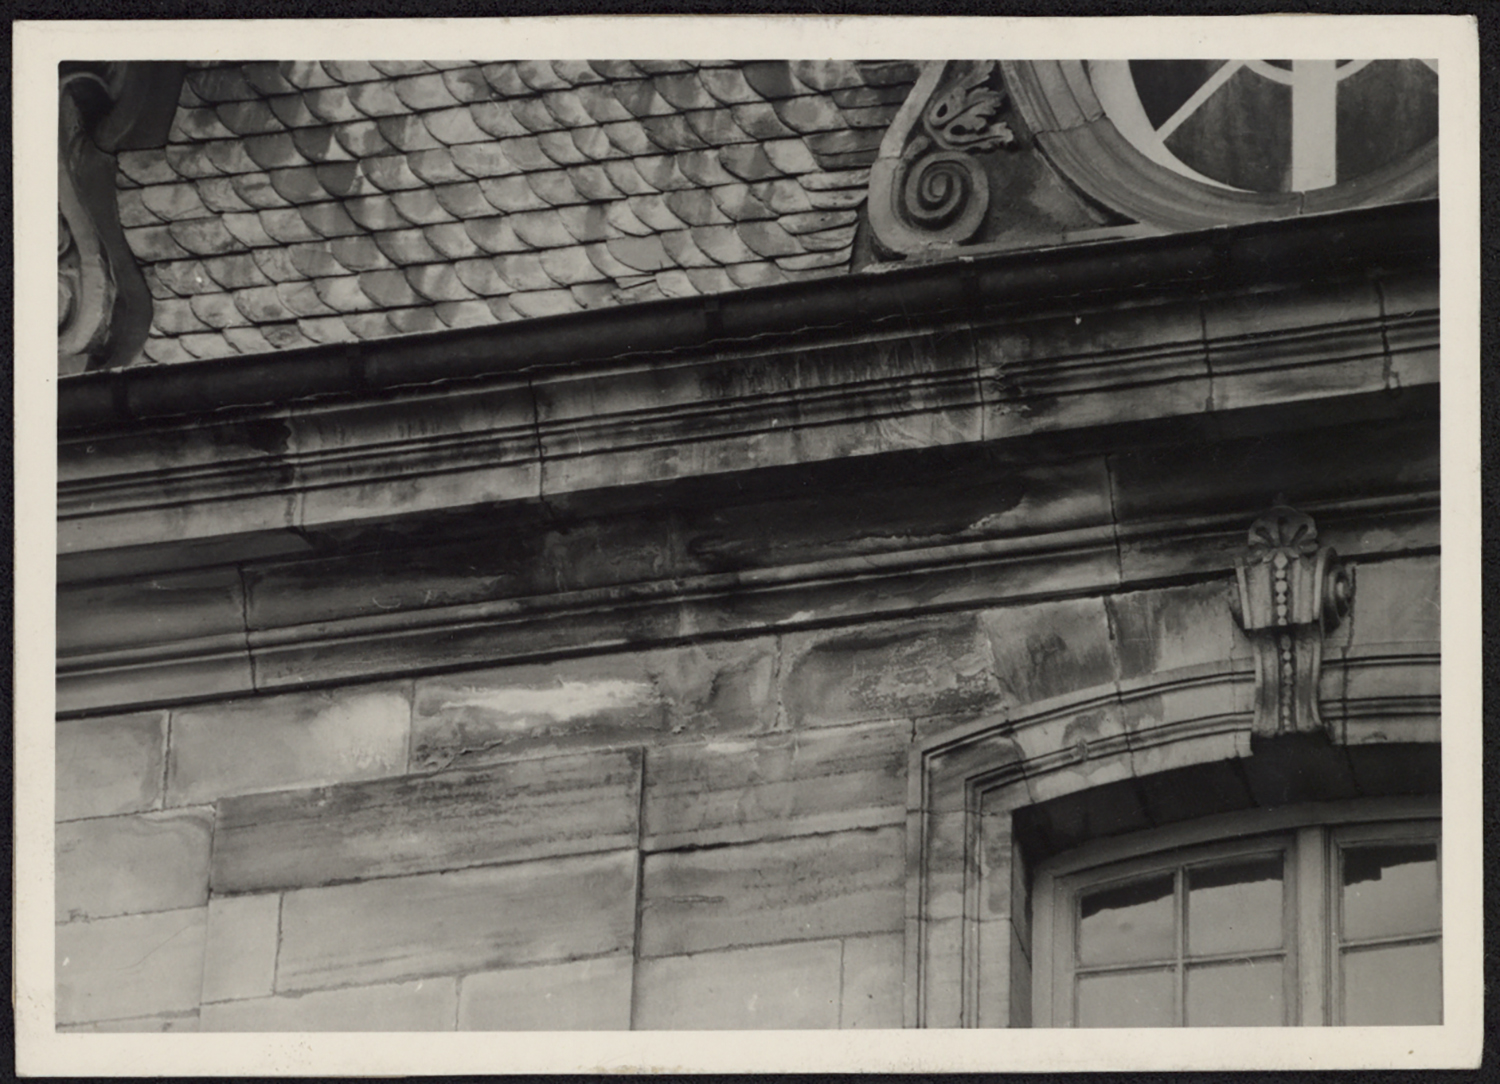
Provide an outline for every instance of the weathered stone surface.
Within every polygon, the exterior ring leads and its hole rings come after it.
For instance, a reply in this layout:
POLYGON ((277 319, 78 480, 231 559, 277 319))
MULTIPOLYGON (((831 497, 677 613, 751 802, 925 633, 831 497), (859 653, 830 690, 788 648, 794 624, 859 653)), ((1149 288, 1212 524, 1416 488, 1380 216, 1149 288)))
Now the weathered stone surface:
POLYGON ((207 901, 209 853, 213 827, 212 810, 188 809, 76 821, 56 826, 56 909, 58 921, 198 907, 207 901))
POLYGON ((961 809, 956 811, 932 813, 925 818, 924 860, 927 874, 923 889, 924 895, 923 916, 932 920, 962 917, 964 913, 969 856, 970 814, 961 809))
POLYGON ((333 1031, 356 1032, 451 1031, 454 1027, 456 1008, 456 980, 448 976, 396 984, 365 986, 203 1005, 200 1031, 209 1032, 314 1032, 333 1031))
MULTIPOLYGON (((293 525, 298 496, 277 483, 286 477, 287 426, 284 412, 274 411, 250 418, 207 425, 197 418, 189 424, 156 426, 145 432, 124 427, 118 435, 90 434, 84 439, 59 442, 59 553, 74 553, 175 540, 200 538, 293 525), (247 485, 241 500, 201 499, 223 494, 219 487, 201 480, 220 472, 247 485), (127 481, 122 491, 109 492, 122 477, 127 481)), ((237 577, 232 568, 201 574, 229 583, 237 577)), ((163 605, 178 605, 163 597, 163 605)))
POLYGON ((963 989, 961 981, 954 981, 953 976, 962 976, 963 960, 963 931, 965 920, 960 918, 922 921, 920 929, 925 941, 923 948, 924 968, 920 1026, 928 1028, 955 1028, 963 1025, 963 989))
POLYGON ((210 899, 203 970, 203 1002, 210 1002, 265 997, 273 995, 281 900, 279 893, 210 899))
POLYGON ((843 1028, 898 1028, 902 1026, 902 1009, 904 998, 904 935, 897 934, 845 939, 843 945, 841 1008, 839 1026, 843 1028))
POLYGON ((1026 606, 987 610, 979 617, 992 648, 994 673, 1005 704, 1016 708, 1063 694, 1110 683, 1120 675, 1107 612, 1101 598, 1087 598, 1055 601, 1026 606))
MULTIPOLYGON (((292 412, 290 427, 298 455, 299 524, 309 528, 349 518, 351 508, 370 518, 536 497, 541 478, 536 449, 535 413, 526 383, 516 381, 487 385, 458 397, 445 390, 396 403, 362 403, 354 407, 317 405, 292 412), (404 441, 410 458, 369 455, 368 449, 385 447, 404 441), (419 429, 412 424, 413 411, 424 419, 419 429)), ((379 364, 400 365, 393 359, 380 359, 379 364)))
POLYGON ((1236 759, 1250 754, 1250 732, 1248 717, 1242 727, 1221 727, 1199 733, 1185 732, 1174 740, 1156 741, 1148 745, 1138 742, 1130 755, 1134 773, 1138 778, 1196 765, 1205 765, 1215 761, 1236 759))
POLYGON ((173 805, 210 801, 220 797, 299 786, 312 786, 401 774, 406 768, 411 706, 408 684, 349 688, 255 699, 180 709, 172 713, 167 802, 173 805))
POLYGON ((1344 669, 1343 702, 1334 709, 1352 716, 1377 716, 1390 711, 1418 714, 1435 714, 1441 691, 1441 670, 1438 644, 1434 642, 1372 644, 1350 650, 1344 669))
POLYGON ((469 975, 461 980, 458 1014, 458 1030, 501 1031, 622 1030, 630 1028, 633 961, 628 954, 558 964, 469 975))
POLYGON ((966 712, 978 713, 996 701, 999 689, 991 670, 991 647, 976 617, 963 614, 862 626, 858 628, 790 634, 783 638, 781 698, 790 725, 812 727, 966 712))
POLYGON ((641 739, 667 730, 666 702, 640 655, 611 655, 544 665, 515 667, 418 679, 411 755, 415 768, 461 767, 513 754, 520 749, 555 748, 641 739))
POLYGON ((786 351, 773 356, 744 353, 628 369, 613 367, 606 380, 593 373, 571 372, 534 381, 543 458, 542 491, 549 494, 794 463, 980 440, 980 399, 967 333, 960 331, 913 336, 866 337, 864 341, 828 346, 809 356, 786 351))
POLYGON ((668 727, 673 736, 753 733, 770 729, 775 725, 775 674, 777 662, 777 643, 770 637, 739 641, 703 643, 651 652, 645 658, 647 670, 666 702, 668 727))
POLYGON ((638 964, 636 1029, 832 1029, 839 1026, 841 943, 835 939, 812 942, 643 960, 638 964))
POLYGON ((64 1024, 188 1012, 197 1008, 200 994, 206 907, 64 924, 56 928, 57 1021, 64 1024))
POLYGON ((1080 313, 976 329, 976 349, 986 404, 985 434, 989 438, 1026 434, 1207 411, 1211 399, 1201 322, 1195 303, 1180 303, 1080 313))
POLYGON ((1245 293, 1214 298, 1203 305, 1203 326, 1208 342, 1215 409, 1222 410, 1312 396, 1383 388, 1384 341, 1380 325, 1379 295, 1373 284, 1357 282, 1303 283, 1294 291, 1245 293), (1339 364, 1353 358, 1355 364, 1339 364))
MULTIPOLYGON (((160 650, 147 649, 145 658, 129 650, 102 656, 58 658, 56 707, 59 712, 104 711, 212 696, 229 696, 251 692, 256 688, 251 659, 241 633, 214 638, 210 643, 188 644, 189 650, 205 647, 204 652, 184 655, 175 653, 176 644, 160 650)), ((129 619, 122 617, 120 624, 129 625, 129 619)))
POLYGON ((640 801, 641 752, 625 751, 577 754, 511 762, 481 769, 224 799, 215 838, 213 883, 216 893, 300 887, 632 847, 636 844, 640 801))
POLYGON ((1401 642, 1441 641, 1441 583, 1438 557, 1415 557, 1394 560, 1358 562, 1356 569, 1356 586, 1353 607, 1347 620, 1350 626, 1350 642, 1355 645, 1401 642))
POLYGON ((776 734, 666 747, 647 756, 643 846, 649 850, 755 840, 903 823, 906 767, 910 727, 905 722, 776 734))
POLYGON ((687 567, 706 572, 728 572, 923 549, 1109 524, 1108 475, 1102 456, 1039 464, 966 449, 941 448, 914 455, 884 456, 876 460, 838 461, 800 471, 797 485, 747 477, 744 499, 730 503, 723 500, 685 501, 675 513, 682 541, 676 559, 687 567))
POLYGON ((1430 273, 1385 277, 1378 283, 1382 297, 1382 308, 1386 318, 1386 340, 1392 363, 1392 375, 1400 380, 1400 387, 1438 379, 1439 351, 1439 295, 1437 275, 1430 273))
POLYGON ((607 655, 421 679, 417 682, 412 761, 417 768, 461 767, 517 753, 688 736, 746 733, 769 729, 775 724, 774 693, 775 641, 767 637, 746 641, 700 644, 638 653, 607 655))
POLYGON ((900 930, 902 922, 905 878, 904 828, 883 828, 711 849, 648 855, 645 862, 638 954, 644 956, 680 955, 727 947, 900 930))
POLYGON ((1114 595, 1105 600, 1120 667, 1120 676, 1127 678, 1202 663, 1221 661, 1231 657, 1250 657, 1249 646, 1235 624, 1229 605, 1233 584, 1227 580, 1114 595))
POLYGON ((164 756, 167 716, 164 711, 58 722, 56 732, 56 819, 60 821, 143 811, 157 807, 162 800, 164 781, 164 756))
POLYGON ((411 976, 479 971, 606 954, 629 947, 634 926, 636 855, 629 851, 397 878, 290 892, 284 897, 277 987, 279 992, 404 979, 411 976))
POLYGON ((232 568, 159 575, 115 582, 62 585, 58 594, 58 651, 60 657, 142 645, 236 634, 243 644, 244 604, 238 571, 232 568), (122 638, 122 625, 128 625, 131 632, 122 638))
POLYGON ((59 1025, 56 1030, 60 1033, 147 1033, 197 1032, 199 1028, 199 1015, 197 1011, 169 1014, 68 1025, 59 1025))
MULTIPOLYGON (((1296 506, 1310 507, 1321 501, 1336 501, 1354 492, 1374 494, 1416 492, 1435 487, 1439 478, 1438 447, 1431 421, 1421 418, 1387 418, 1299 431, 1259 433, 1220 440, 1207 455, 1202 444, 1161 444, 1118 452, 1110 457, 1112 492, 1119 524, 1151 529, 1153 521, 1186 512, 1194 516, 1223 515, 1233 519, 1222 524, 1234 547, 1242 552, 1250 523, 1264 508, 1269 496, 1280 492, 1296 506)), ((1319 511, 1316 516, 1322 541, 1333 542, 1331 534, 1338 517, 1319 511)), ((1368 550, 1367 546, 1338 546, 1346 558, 1368 550)), ((1380 524, 1364 518, 1361 530, 1378 530, 1380 524)))
POLYGON ((292 625, 380 614, 441 604, 454 605, 554 590, 543 513, 532 503, 521 503, 488 511, 488 532, 477 527, 459 528, 470 519, 450 519, 446 532, 435 538, 432 531, 400 521, 338 529, 334 537, 354 539, 353 552, 283 560, 272 559, 253 562, 245 566, 246 622, 252 633, 292 625))

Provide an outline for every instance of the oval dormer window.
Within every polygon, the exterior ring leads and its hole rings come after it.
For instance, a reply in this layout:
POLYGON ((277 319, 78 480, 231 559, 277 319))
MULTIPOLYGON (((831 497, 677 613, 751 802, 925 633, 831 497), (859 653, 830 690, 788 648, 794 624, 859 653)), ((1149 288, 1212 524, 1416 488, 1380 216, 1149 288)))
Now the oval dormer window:
POLYGON ((1019 106, 1052 164, 1094 199, 1139 221, 1169 229, 1186 229, 1435 196, 1437 192, 1437 123, 1438 77, 1435 63, 1418 59, 1189 60, 1013 61, 1005 69, 1019 106))

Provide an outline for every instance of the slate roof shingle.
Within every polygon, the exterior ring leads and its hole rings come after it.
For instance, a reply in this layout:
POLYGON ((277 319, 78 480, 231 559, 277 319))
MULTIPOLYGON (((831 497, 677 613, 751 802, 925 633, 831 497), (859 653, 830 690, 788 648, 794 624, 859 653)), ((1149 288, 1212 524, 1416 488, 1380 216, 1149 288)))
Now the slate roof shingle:
POLYGON ((120 154, 116 181, 122 226, 156 299, 155 319, 139 362, 174 362, 495 323, 659 298, 714 293, 849 271, 858 214, 880 138, 917 75, 909 62, 800 61, 288 62, 190 64, 166 147, 120 154))

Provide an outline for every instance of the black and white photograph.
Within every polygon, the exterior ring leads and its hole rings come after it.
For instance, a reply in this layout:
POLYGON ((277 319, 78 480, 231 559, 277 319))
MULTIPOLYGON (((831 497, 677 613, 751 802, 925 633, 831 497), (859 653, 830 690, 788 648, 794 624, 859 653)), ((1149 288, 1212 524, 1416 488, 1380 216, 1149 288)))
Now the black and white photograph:
POLYGON ((46 349, 49 157, 17 164, 18 310, 38 334, 17 369, 18 448, 35 447, 38 544, 18 544, 18 606, 39 605, 33 644, 18 643, 18 923, 36 930, 16 1015, 34 1073, 712 1068, 1450 1067, 1476 1063, 1480 1050, 1477 634, 1477 61, 1470 22, 1438 18, 865 20, 845 38, 794 20, 497 20, 494 24, 19 24, 38 84, 16 105, 56 145, 56 370, 46 349), (759 1035, 868 1029, 863 1039, 759 1035))

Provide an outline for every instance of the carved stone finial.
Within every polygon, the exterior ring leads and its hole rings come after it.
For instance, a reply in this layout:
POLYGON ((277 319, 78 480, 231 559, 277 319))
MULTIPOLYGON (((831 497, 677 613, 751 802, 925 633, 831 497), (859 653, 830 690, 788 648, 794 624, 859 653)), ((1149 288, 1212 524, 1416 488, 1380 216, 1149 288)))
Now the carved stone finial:
POLYGON ((1319 546, 1313 518, 1285 505, 1279 496, 1275 505, 1256 519, 1249 530, 1247 552, 1236 564, 1238 594, 1233 607, 1236 619, 1254 646, 1256 663, 1255 733, 1263 735, 1315 731, 1323 726, 1317 703, 1323 638, 1340 624, 1352 604, 1354 581, 1352 568, 1343 564, 1331 547, 1319 546))
POLYGON ((879 243, 894 253, 910 254, 967 241, 983 224, 989 201, 989 179, 982 164, 974 155, 1017 145, 1014 131, 998 116, 1008 105, 1008 94, 996 85, 998 78, 995 61, 929 61, 885 136, 871 174, 869 216, 879 243))

